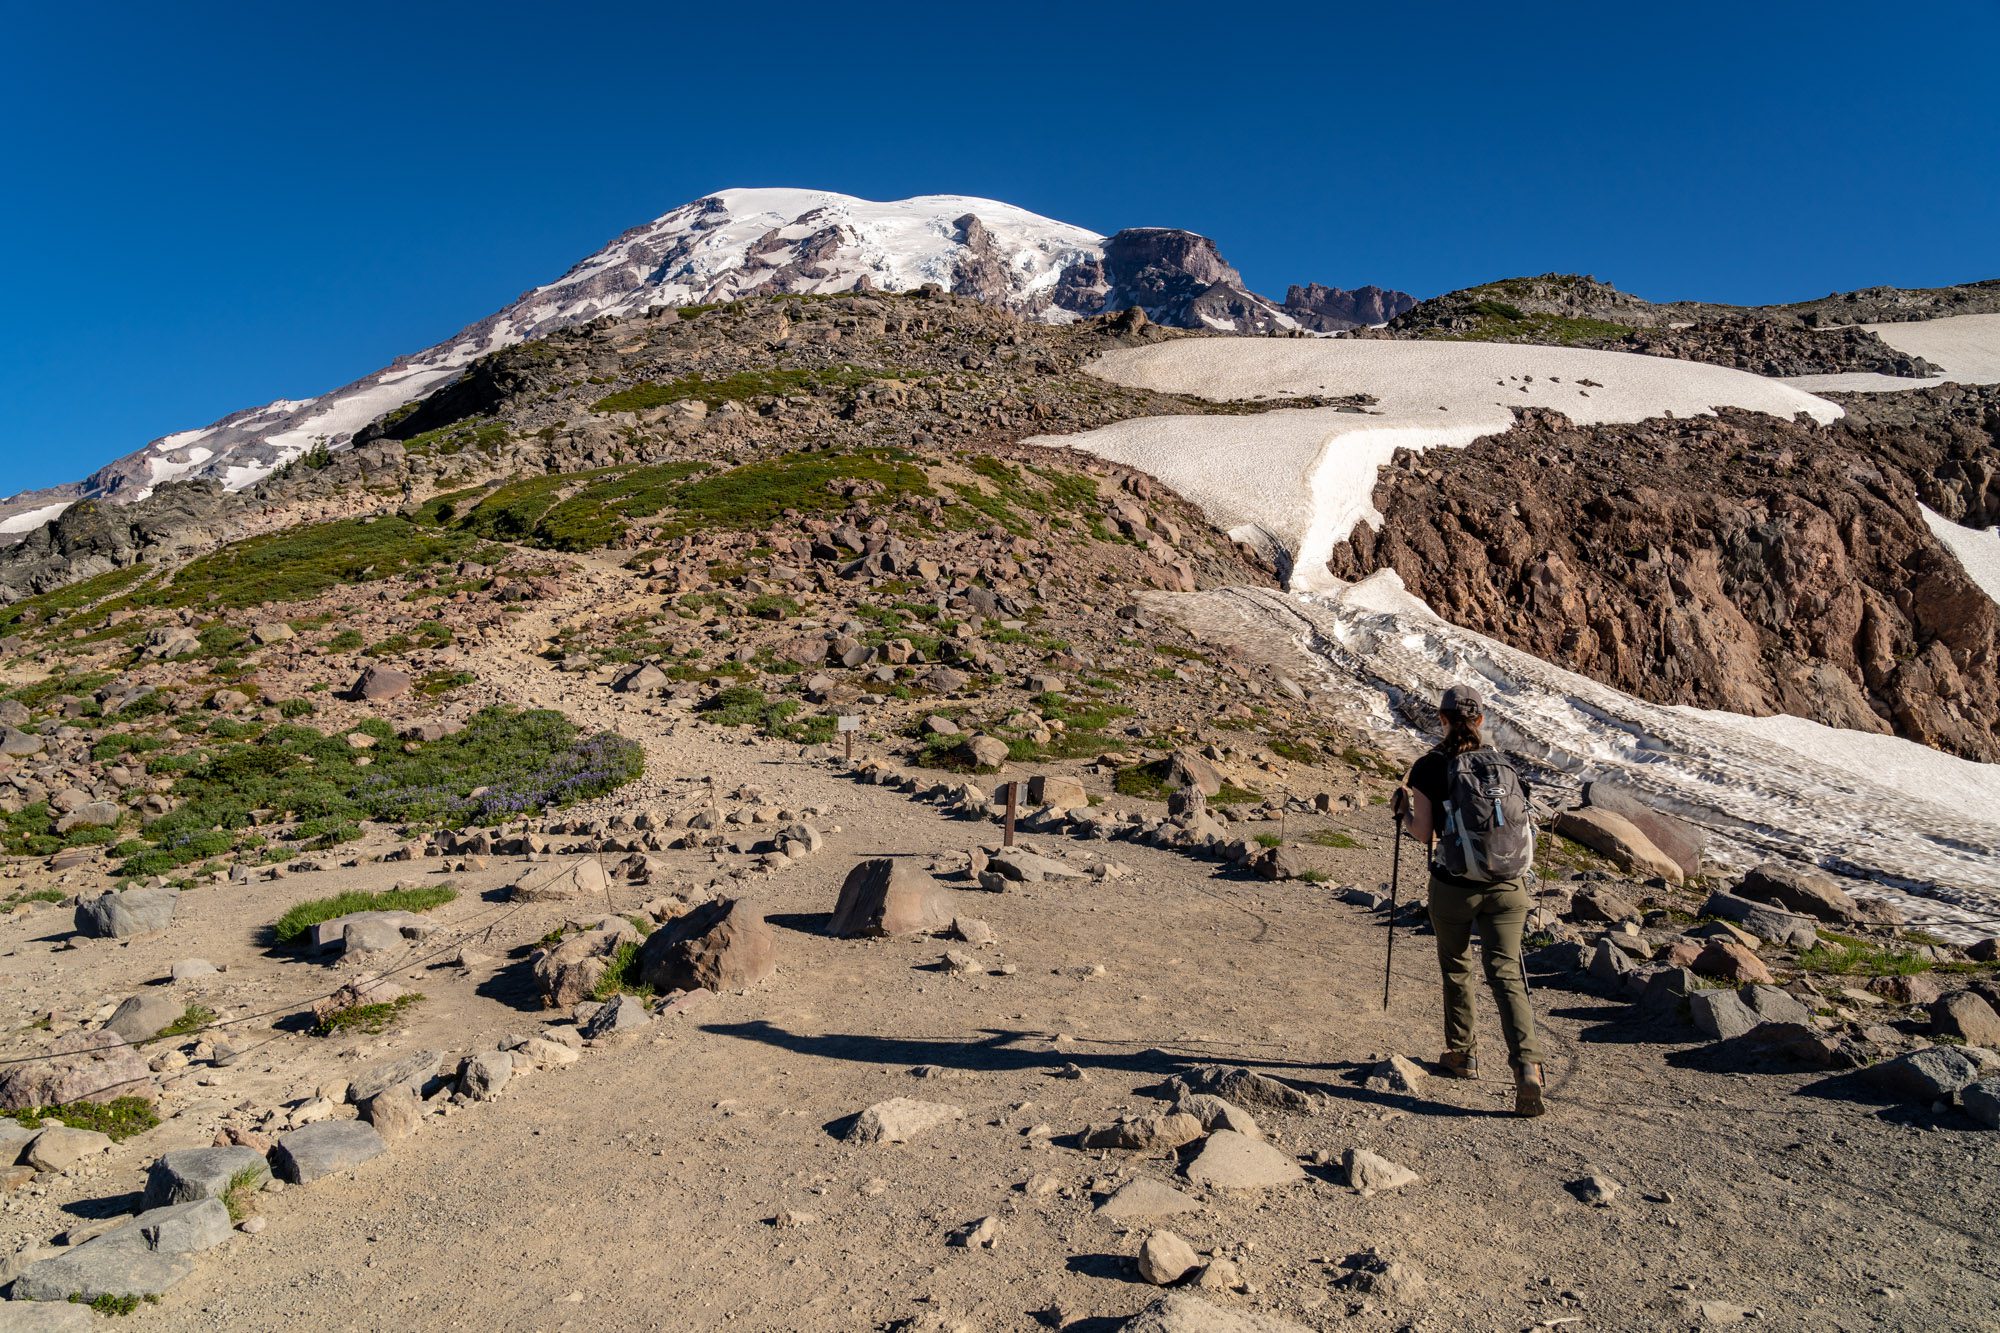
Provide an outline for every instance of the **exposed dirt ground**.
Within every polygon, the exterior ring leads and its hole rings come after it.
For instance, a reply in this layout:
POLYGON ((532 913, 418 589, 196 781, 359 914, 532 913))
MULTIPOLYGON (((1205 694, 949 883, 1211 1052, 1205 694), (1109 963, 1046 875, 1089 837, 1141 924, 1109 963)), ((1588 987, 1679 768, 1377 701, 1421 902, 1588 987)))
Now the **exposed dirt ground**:
MULTIPOLYGON (((1130 844, 1031 838, 1047 852, 1118 861, 1130 878, 1021 885, 994 895, 953 879, 955 908, 997 932, 980 959, 1017 973, 957 979, 939 968, 944 941, 828 940, 817 926, 859 856, 931 857, 995 841, 997 830, 847 778, 819 751, 739 738, 623 696, 588 692, 524 655, 481 672, 522 704, 561 703, 582 726, 617 726, 648 747, 648 778, 603 808, 756 785, 777 805, 825 808, 828 848, 750 891, 779 927, 779 975, 750 994, 725 997, 441 1118, 350 1175, 259 1197, 268 1229, 236 1237, 134 1322, 173 1328, 861 1329, 878 1327, 1107 1328, 1154 1297, 1129 1263, 1149 1227, 1126 1231, 1092 1216, 1096 1197, 1137 1174, 1181 1185, 1202 1207, 1163 1224, 1237 1259, 1253 1291, 1208 1298, 1322 1327, 1660 1329, 1753 1316, 1770 1329, 1993 1328, 2000 1283, 2000 1137, 1892 1118, 1824 1076, 1735 1076, 1690 1066, 1684 1046, 1624 1021, 1629 1007, 1569 992, 1539 991, 1554 1111, 1541 1121, 1513 1120, 1489 1006, 1487 1082, 1426 1080, 1414 1096, 1366 1091, 1361 1075, 1389 1052, 1434 1056, 1441 1016, 1428 936, 1400 934, 1390 1011, 1381 1010, 1382 918, 1334 901, 1331 884, 1261 884, 1172 853, 1130 844), (1419 1172, 1418 1184, 1366 1200, 1345 1186, 1339 1166, 1313 1166, 1306 1181, 1251 1195, 1206 1190, 1179 1178, 1177 1159, 1067 1147, 1084 1124, 1166 1107, 1145 1094, 1169 1076, 1205 1063, 1244 1064, 1325 1096, 1313 1115, 1249 1107, 1279 1147, 1304 1159, 1364 1146, 1419 1172), (897 1095, 962 1105, 966 1118, 909 1144, 851 1145, 836 1136, 864 1106, 897 1095), (1334 1288, 1345 1257, 1369 1248, 1422 1270, 1422 1292, 1396 1304, 1334 1288), (1609 1208, 1587 1206, 1565 1187, 1595 1171, 1625 1187, 1609 1208), (952 1232, 991 1214, 1003 1227, 992 1250, 950 1246, 952 1232)), ((498 857, 438 919, 447 934, 490 925, 491 975, 427 971, 414 984, 430 997, 387 1037, 344 1041, 249 1029, 241 1042, 272 1041, 173 1102, 167 1124, 108 1153, 98 1173, 4 1215, 6 1247, 133 1206, 146 1162, 169 1148, 205 1143, 228 1105, 296 1096, 418 1046, 460 1053, 562 1016, 537 1010, 523 960, 534 940, 594 904, 502 906, 480 895, 524 876, 521 863, 498 857)), ((335 984, 338 972, 265 955, 254 933, 298 897, 410 878, 422 861, 190 892, 164 937, 53 953, 49 914, 0 924, 0 981, 9 993, 125 994, 193 953, 224 964, 228 1013, 335 984)), ((1308 850, 1336 884, 1388 880, 1386 818, 1367 807, 1288 826, 1349 830, 1360 848, 1308 850)), ((713 872, 706 852, 666 854, 696 884, 713 872)), ((659 890, 613 889, 621 911, 659 890)))

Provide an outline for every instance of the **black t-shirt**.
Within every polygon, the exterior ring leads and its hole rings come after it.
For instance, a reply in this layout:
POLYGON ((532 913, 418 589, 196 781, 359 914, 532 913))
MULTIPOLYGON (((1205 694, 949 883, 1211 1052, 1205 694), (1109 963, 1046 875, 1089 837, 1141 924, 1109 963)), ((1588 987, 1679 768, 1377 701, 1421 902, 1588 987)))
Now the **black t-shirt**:
MULTIPOLYGON (((1433 832, 1441 828, 1444 818, 1443 805, 1448 795, 1451 760, 1454 756, 1439 747, 1427 752, 1414 763, 1406 779, 1406 785, 1425 796, 1430 802, 1433 832)), ((1507 756, 1509 764, 1513 763, 1512 756, 1507 756)), ((1523 785, 1525 795, 1527 785, 1524 778, 1523 785)))

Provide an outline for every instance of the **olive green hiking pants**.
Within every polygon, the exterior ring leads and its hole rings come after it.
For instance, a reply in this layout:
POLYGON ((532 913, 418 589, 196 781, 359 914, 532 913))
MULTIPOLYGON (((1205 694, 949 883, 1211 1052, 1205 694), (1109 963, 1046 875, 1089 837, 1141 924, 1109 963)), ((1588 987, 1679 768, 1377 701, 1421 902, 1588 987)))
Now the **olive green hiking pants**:
POLYGON ((1458 885, 1432 874, 1429 886, 1429 910, 1442 974, 1447 1050, 1473 1053, 1477 1046, 1472 968, 1472 935, 1477 927, 1486 980, 1497 1007, 1513 1068, 1540 1062, 1530 1001, 1522 970, 1522 940, 1531 897, 1522 881, 1512 880, 1474 887, 1458 885))

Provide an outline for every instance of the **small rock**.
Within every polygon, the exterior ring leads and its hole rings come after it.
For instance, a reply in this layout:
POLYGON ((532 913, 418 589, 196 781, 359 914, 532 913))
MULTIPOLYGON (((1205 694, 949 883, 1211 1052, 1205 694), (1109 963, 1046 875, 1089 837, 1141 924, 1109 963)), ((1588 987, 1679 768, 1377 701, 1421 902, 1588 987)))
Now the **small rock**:
POLYGON ((898 1097, 874 1104, 864 1110, 844 1137, 846 1141, 861 1144, 908 1141, 946 1124, 963 1120, 965 1112, 962 1107, 898 1097))
POLYGON ((1191 1244, 1171 1231, 1158 1230, 1151 1233, 1142 1244, 1137 1261, 1139 1275, 1148 1282, 1162 1286, 1177 1282, 1199 1265, 1200 1261, 1191 1244))
POLYGON ((1344 1161, 1349 1185, 1364 1196, 1399 1189, 1415 1182, 1418 1178, 1417 1173, 1370 1151, 1350 1147, 1345 1154, 1344 1161))

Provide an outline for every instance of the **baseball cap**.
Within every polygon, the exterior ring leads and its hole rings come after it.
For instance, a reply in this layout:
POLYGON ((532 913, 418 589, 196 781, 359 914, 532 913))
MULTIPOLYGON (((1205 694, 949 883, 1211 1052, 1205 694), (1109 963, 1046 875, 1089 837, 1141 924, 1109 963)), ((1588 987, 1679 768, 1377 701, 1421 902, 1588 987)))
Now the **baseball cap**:
POLYGON ((1483 714, 1483 701, 1477 690, 1472 687, 1463 685, 1454 685, 1445 690, 1439 707, 1441 712, 1467 716, 1483 714))

